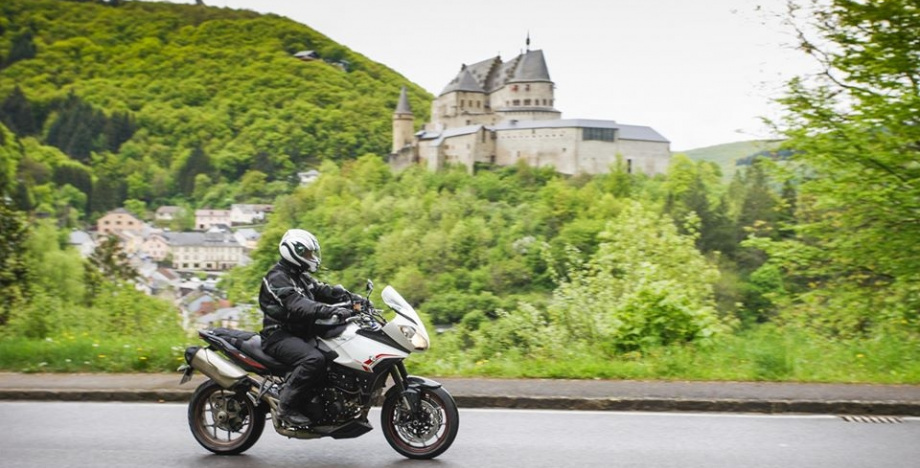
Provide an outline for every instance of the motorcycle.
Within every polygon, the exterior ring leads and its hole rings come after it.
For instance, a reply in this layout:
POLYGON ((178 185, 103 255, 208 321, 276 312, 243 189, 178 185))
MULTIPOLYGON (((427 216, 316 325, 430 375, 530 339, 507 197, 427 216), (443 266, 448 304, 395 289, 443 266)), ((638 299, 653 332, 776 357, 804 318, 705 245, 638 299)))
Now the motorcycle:
MULTIPOLYGON (((388 322, 379 310, 372 308, 364 309, 351 303, 333 304, 339 307, 352 307, 357 313, 343 323, 336 317, 315 322, 329 330, 317 339, 318 349, 326 355, 325 383, 308 402, 302 402, 306 413, 314 422, 310 427, 289 427, 279 416, 279 392, 292 369, 267 355, 261 350, 261 337, 258 333, 218 328, 199 331, 199 337, 209 344, 205 347, 193 346, 186 349, 181 384, 188 382, 196 370, 208 377, 194 392, 188 407, 188 422, 194 438, 206 449, 217 454, 229 455, 242 453, 253 446, 261 436, 267 419, 271 420, 276 432, 289 438, 308 439, 327 437, 342 439, 358 437, 373 429, 367 418, 370 408, 382 398, 380 423, 385 438, 392 448, 405 457, 415 459, 431 459, 445 452, 453 442, 459 429, 459 413, 454 399, 438 382, 422 377, 409 375, 403 361, 413 352, 428 350, 430 339, 422 320, 410 304, 390 285, 382 291, 382 299, 397 315, 388 322)), ((374 283, 367 281, 368 298, 374 283)))

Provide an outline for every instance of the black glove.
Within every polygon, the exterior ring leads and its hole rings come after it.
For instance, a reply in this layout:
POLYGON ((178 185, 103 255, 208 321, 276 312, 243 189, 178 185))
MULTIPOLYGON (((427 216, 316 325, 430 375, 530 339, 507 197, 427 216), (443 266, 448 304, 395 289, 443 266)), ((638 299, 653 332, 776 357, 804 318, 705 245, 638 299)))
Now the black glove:
POLYGON ((359 305, 361 310, 367 312, 371 311, 373 308, 373 304, 367 299, 357 294, 351 294, 351 299, 353 303, 359 305))
POLYGON ((337 323, 343 323, 349 318, 353 316, 353 312, 346 308, 334 308, 332 312, 332 317, 337 317, 337 323))

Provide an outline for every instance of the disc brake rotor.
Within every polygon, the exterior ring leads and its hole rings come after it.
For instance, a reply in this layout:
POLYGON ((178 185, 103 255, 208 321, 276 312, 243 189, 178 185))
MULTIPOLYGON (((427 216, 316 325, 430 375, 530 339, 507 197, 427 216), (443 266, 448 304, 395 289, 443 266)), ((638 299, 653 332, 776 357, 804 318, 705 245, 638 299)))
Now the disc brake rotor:
POLYGON ((420 410, 417 417, 413 417, 404 409, 399 409, 397 429, 401 437, 410 443, 423 444, 435 437, 442 425, 442 414, 436 406, 427 401, 423 400, 420 404, 420 410))
POLYGON ((226 396, 219 393, 214 393, 208 398, 211 406, 211 412, 214 423, 219 429, 232 431, 236 432, 241 430, 244 426, 246 415, 242 404, 236 399, 231 396, 226 396))

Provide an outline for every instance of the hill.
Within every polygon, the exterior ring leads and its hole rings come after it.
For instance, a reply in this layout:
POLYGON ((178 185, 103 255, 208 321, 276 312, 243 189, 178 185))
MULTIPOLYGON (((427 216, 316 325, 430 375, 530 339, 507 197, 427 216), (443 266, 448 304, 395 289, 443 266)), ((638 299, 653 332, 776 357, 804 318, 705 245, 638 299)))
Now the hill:
POLYGON ((734 174, 736 170, 736 161, 762 151, 774 149, 778 146, 780 140, 751 140, 724 144, 694 149, 681 152, 695 161, 707 161, 716 163, 722 168, 723 174, 726 179, 730 179, 734 174))
POLYGON ((260 201, 289 190, 297 172, 326 160, 349 160, 368 153, 383 154, 389 152, 391 116, 402 85, 406 85, 419 123, 426 120, 431 95, 397 73, 337 43, 309 27, 280 16, 206 6, 140 2, 85 2, 54 0, 5 0, 0 6, 0 119, 15 135, 21 146, 15 179, 24 187, 13 187, 21 209, 34 209, 44 203, 54 204, 39 187, 49 184, 52 193, 69 184, 86 196, 85 214, 100 213, 133 198, 150 206, 182 202, 219 207, 238 200, 260 201), (293 56, 302 51, 314 52, 304 60, 293 56))

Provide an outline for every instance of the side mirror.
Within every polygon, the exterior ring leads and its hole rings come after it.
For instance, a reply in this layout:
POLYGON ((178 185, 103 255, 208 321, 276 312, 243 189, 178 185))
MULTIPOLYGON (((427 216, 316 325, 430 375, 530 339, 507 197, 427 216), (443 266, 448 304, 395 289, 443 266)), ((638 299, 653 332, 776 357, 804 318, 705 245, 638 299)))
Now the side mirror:
POLYGON ((366 285, 367 295, 369 296, 373 290, 374 289, 374 285, 371 279, 368 279, 366 285))

